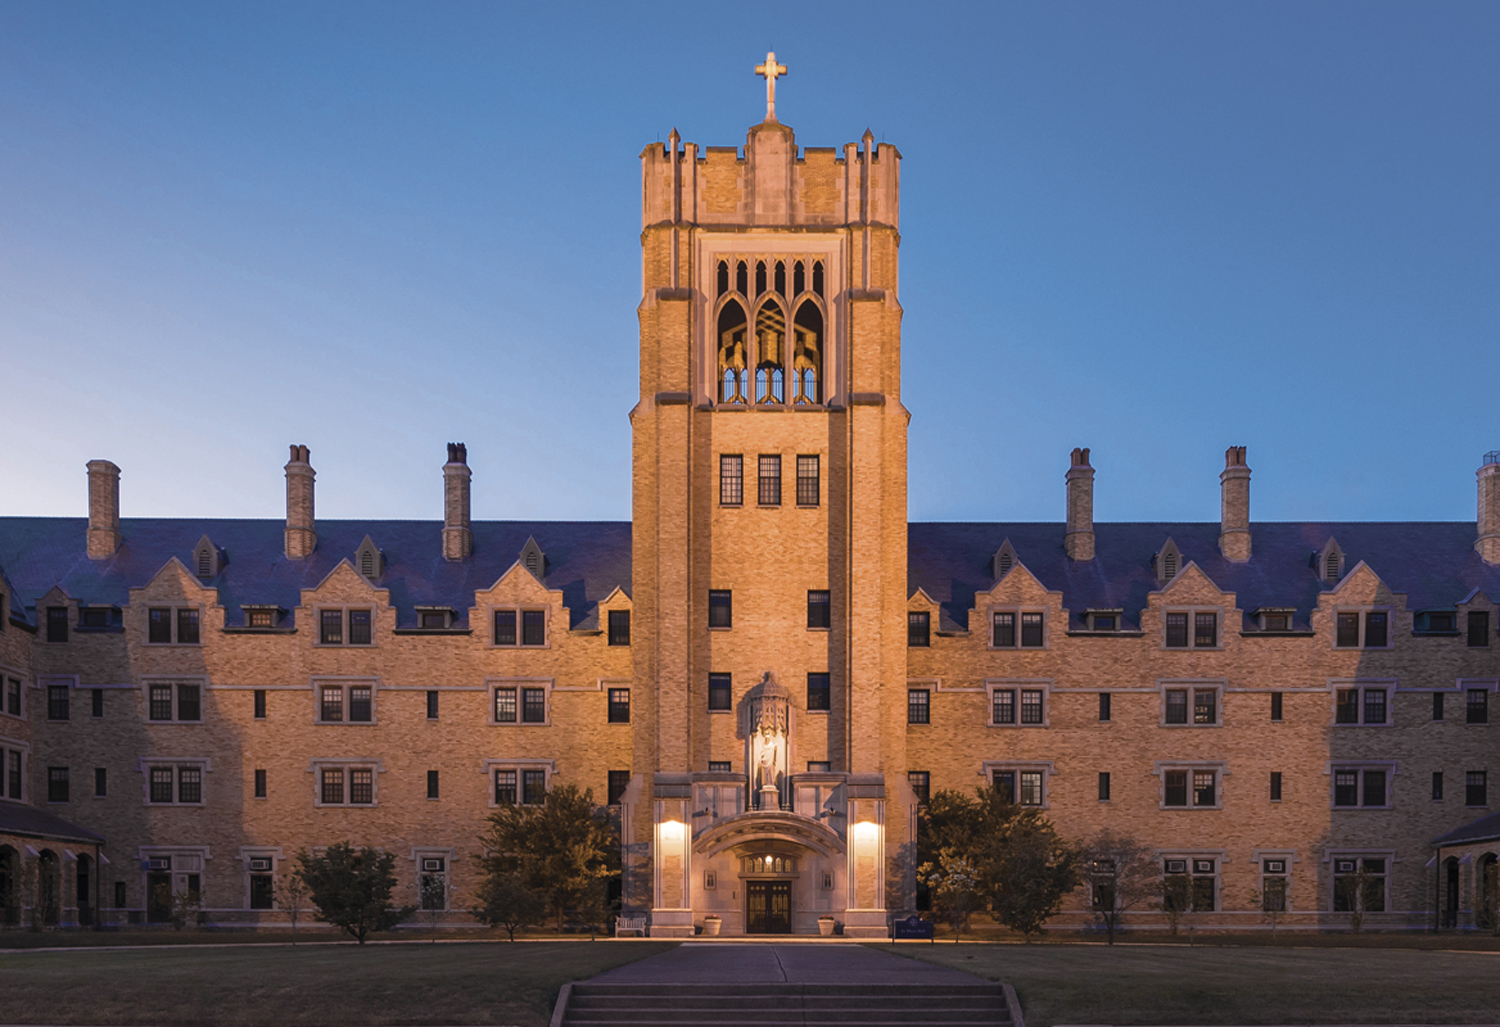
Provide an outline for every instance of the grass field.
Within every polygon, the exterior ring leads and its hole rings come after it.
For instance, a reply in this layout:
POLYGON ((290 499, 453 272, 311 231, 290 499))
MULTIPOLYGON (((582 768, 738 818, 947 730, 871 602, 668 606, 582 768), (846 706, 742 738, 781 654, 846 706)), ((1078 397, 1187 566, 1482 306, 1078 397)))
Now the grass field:
POLYGON ((225 1027, 275 1027, 304 1024, 350 1027, 357 1025, 489 1024, 546 1027, 559 986, 671 948, 674 942, 576 942, 369 945, 320 945, 210 948, 187 946, 126 951, 0 952, 0 1023, 96 1024, 225 1027))
POLYGON ((1049 1027, 1054 1024, 1381 1024, 1500 1023, 1500 955, 1492 952, 1448 952, 1429 949, 1115 945, 969 945, 901 946, 899 953, 1008 983, 1016 987, 1028 1027, 1049 1027))

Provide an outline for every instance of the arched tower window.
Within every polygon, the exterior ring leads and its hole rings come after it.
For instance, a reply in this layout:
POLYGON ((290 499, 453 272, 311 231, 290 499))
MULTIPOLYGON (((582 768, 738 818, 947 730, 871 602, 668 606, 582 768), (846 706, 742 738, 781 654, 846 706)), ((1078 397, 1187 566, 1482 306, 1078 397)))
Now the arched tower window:
MULTIPOLYGON (((745 313, 739 303, 731 300, 721 309, 718 320, 718 360, 719 398, 721 402, 742 404, 748 402, 747 374, 748 358, 746 346, 747 340, 747 321, 745 313)), ((741 263, 740 267, 742 275, 745 264, 741 263)))
POLYGON ((721 297, 729 291, 730 280, 728 263, 725 261, 719 261, 717 269, 717 296, 721 297))
POLYGON ((757 298, 765 292, 767 287, 767 269, 764 261, 757 261, 756 265, 755 284, 755 293, 754 298, 757 298))
POLYGON ((815 303, 807 300, 798 307, 793 324, 795 343, 793 358, 793 402, 799 404, 818 404, 821 398, 823 319, 821 312, 815 303))
POLYGON ((795 262, 793 274, 793 297, 799 295, 806 289, 806 282, 805 265, 801 260, 795 262))
POLYGON ((736 271, 736 289, 742 294, 748 294, 748 272, 746 262, 738 261, 736 271))
POLYGON ((756 403, 784 403, 784 377, 786 321, 782 310, 775 302, 768 302, 756 313, 755 332, 757 352, 756 375, 756 403))
POLYGON ((784 262, 777 260, 774 266, 774 291, 784 298, 786 297, 786 271, 784 262))
POLYGON ((826 298, 824 290, 824 270, 822 261, 816 261, 813 266, 813 280, 812 291, 821 297, 826 298))

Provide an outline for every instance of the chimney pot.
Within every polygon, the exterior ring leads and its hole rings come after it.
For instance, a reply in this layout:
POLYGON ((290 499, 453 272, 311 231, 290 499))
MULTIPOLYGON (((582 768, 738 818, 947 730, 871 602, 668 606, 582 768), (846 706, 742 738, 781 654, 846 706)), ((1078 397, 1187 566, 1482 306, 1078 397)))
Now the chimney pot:
POLYGON ((119 467, 109 460, 94 460, 87 463, 89 486, 89 512, 86 548, 89 559, 106 559, 115 553, 122 541, 119 520, 119 467))
POLYGON ((314 489, 315 473, 310 464, 310 448, 304 445, 290 445, 290 458, 285 467, 287 494, 287 518, 284 536, 284 549, 287 559, 303 559, 311 555, 317 544, 314 510, 314 489))
POLYGON ((445 511, 442 544, 444 558, 452 562, 468 558, 472 552, 470 484, 472 473, 467 464, 466 447, 465 443, 448 443, 448 463, 443 467, 445 511))
POLYGON ((1246 446, 1231 446, 1226 450, 1225 468, 1221 475, 1221 532, 1219 543, 1221 552, 1228 561, 1238 563, 1248 562, 1251 555, 1251 535, 1249 521, 1249 503, 1250 471, 1246 462, 1246 446))
POLYGON ((1500 563, 1500 451, 1493 451, 1484 455, 1482 466, 1477 473, 1478 495, 1477 538, 1475 547, 1486 564, 1495 565, 1500 563))
POLYGON ((1089 463, 1089 448, 1075 448, 1071 455, 1071 466, 1066 475, 1067 491, 1067 527, 1064 542, 1065 551, 1070 560, 1091 561, 1095 555, 1095 534, 1093 530, 1093 486, 1094 470, 1089 463))

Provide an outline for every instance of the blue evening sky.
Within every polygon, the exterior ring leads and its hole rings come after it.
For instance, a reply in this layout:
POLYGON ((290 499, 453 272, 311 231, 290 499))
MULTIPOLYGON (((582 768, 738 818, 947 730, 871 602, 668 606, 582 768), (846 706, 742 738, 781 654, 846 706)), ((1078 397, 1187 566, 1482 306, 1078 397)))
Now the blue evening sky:
POLYGON ((636 400, 640 151, 674 128, 700 145, 738 145, 763 112, 763 84, 751 70, 770 48, 791 70, 778 86, 778 112, 803 145, 843 145, 867 128, 901 148, 905 401, 910 411, 910 514, 913 520, 1061 520, 1068 450, 1093 447, 1098 520, 1215 520, 1224 447, 1248 445, 1255 519, 1473 519, 1480 455, 1500 446, 1496 398, 1497 285, 1500 281, 1500 5, 1492 3, 1229 3, 823 4, 181 3, 6 0, 0 17, 0 514, 83 514, 86 460, 102 456, 121 464, 123 515, 282 516, 287 444, 311 445, 321 517, 440 517, 445 442, 468 442, 476 518, 628 518, 631 407, 636 400))

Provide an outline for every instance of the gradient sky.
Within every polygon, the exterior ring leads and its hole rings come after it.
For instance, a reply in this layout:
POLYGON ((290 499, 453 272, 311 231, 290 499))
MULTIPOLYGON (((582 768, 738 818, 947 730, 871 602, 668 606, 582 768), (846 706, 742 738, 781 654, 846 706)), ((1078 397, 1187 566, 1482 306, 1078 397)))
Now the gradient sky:
POLYGON ((121 464, 123 516, 283 516, 287 444, 311 446, 321 517, 439 518, 446 441, 468 442, 476 518, 626 519, 630 513, 628 411, 636 400, 640 151, 674 128, 700 145, 738 145, 763 112, 763 83, 751 70, 770 48, 791 71, 778 85, 778 113, 804 146, 841 146, 869 128, 901 149, 905 402, 911 411, 909 508, 912 520, 1061 520, 1068 450, 1093 447, 1097 520, 1216 520, 1224 447, 1248 445, 1255 520, 1473 519, 1480 455, 1499 446, 1496 349, 1500 274, 1500 5, 1489 3, 1154 3, 902 4, 98 3, 4 0, 0 15, 0 514, 83 515, 88 458, 121 464))

